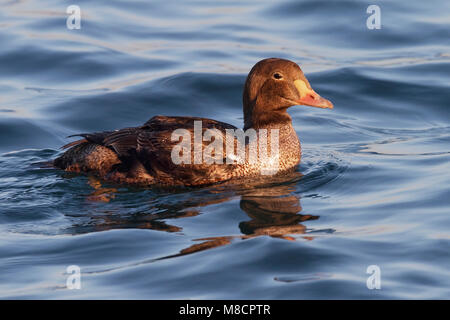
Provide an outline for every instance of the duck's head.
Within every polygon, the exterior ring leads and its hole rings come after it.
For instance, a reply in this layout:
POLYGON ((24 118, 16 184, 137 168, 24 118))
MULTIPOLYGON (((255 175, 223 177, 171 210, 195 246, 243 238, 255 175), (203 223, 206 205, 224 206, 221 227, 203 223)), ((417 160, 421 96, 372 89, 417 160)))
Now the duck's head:
POLYGON ((287 108, 296 105, 302 105, 323 108, 333 108, 333 104, 328 100, 323 98, 312 89, 301 69, 296 63, 288 60, 276 58, 270 58, 259 61, 251 70, 246 81, 243 95, 244 129, 262 127, 273 124, 281 124, 292 121, 287 112, 287 108))

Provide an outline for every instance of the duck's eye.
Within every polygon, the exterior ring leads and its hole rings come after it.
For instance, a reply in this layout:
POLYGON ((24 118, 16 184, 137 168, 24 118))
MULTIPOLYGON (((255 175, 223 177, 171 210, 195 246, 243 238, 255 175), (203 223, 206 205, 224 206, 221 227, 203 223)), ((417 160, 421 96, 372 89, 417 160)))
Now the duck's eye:
POLYGON ((274 79, 279 80, 283 78, 283 76, 279 73, 274 73, 273 76, 274 79))

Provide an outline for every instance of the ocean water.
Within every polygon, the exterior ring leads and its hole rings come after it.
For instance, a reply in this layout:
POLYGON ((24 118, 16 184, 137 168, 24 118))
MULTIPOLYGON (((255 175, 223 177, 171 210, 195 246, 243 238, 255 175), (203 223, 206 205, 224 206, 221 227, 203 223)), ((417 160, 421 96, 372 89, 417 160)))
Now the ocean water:
POLYGON ((0 0, 0 298, 52 299, 450 299, 450 2, 442 0, 418 1, 294 1, 174 1, 0 0), (241 91, 248 71, 260 58, 283 57, 299 63, 316 91, 335 103, 332 111, 299 106, 289 109, 304 151, 302 162, 297 173, 262 184, 175 190, 160 190, 112 185, 95 178, 39 167, 36 163, 55 159, 69 134, 137 126, 156 114, 211 117, 242 127, 241 91), (380 7, 381 29, 367 29, 367 9, 373 3, 380 7), (67 29, 68 5, 81 7, 81 29, 67 29), (81 289, 67 289, 68 266, 80 266, 81 289), (368 266, 379 266, 381 289, 368 289, 368 266))

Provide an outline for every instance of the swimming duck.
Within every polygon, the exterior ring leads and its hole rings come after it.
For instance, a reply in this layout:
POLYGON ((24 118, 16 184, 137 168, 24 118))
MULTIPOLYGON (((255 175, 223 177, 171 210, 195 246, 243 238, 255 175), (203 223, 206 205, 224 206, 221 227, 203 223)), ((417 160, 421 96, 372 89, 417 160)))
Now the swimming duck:
MULTIPOLYGON (((235 152, 242 141, 236 135, 231 138, 226 134, 230 130, 239 130, 235 126, 211 119, 195 117, 155 116, 141 126, 121 129, 113 131, 79 134, 83 138, 61 147, 67 151, 53 161, 54 166, 69 172, 81 172, 92 173, 103 179, 121 183, 170 186, 178 185, 191 186, 206 185, 238 178, 250 178, 262 176, 262 167, 276 167, 274 171, 278 174, 293 170, 301 161, 301 146, 287 110, 290 106, 301 105, 332 109, 334 105, 328 100, 323 98, 314 91, 298 65, 292 61, 276 58, 260 60, 249 72, 244 86, 243 101, 244 127, 245 133, 255 129, 261 138, 261 133, 271 131, 264 144, 256 139, 257 150, 271 150, 271 156, 251 161, 249 156, 237 157, 235 152), (193 153, 185 144, 181 148, 180 135, 174 136, 174 132, 188 133, 188 143, 192 142, 191 137, 200 131, 203 136, 196 142, 194 137, 193 153), (214 149, 210 154, 212 161, 202 158, 202 152, 215 142, 226 143, 232 146, 231 150, 214 149), (183 161, 174 161, 174 151, 178 146, 178 155, 188 155, 183 161), (276 148, 276 163, 271 157, 276 148), (207 132, 211 133, 208 139, 204 137, 207 132), (200 149, 196 149, 196 144, 200 143, 200 149), (212 140, 211 131, 215 134, 212 140), (200 161, 197 161, 200 151, 200 161)), ((251 146, 250 138, 246 138, 243 150, 249 154, 251 146)))

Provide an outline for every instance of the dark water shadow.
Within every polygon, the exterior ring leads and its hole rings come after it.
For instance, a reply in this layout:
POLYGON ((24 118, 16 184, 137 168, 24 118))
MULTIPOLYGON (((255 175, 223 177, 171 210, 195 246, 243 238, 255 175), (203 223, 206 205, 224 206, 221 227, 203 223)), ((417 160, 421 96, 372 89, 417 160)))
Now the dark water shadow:
MULTIPOLYGON (((69 232, 76 234, 114 229, 131 228, 148 229, 169 232, 182 232, 182 227, 176 225, 176 219, 193 217, 202 213, 202 208, 209 205, 225 203, 240 196, 240 207, 250 220, 241 221, 238 226, 241 234, 193 239, 196 243, 181 250, 177 253, 136 263, 131 265, 138 265, 191 254, 227 245, 237 240, 243 240, 263 236, 268 236, 287 240, 296 241, 295 235, 302 235, 306 233, 306 227, 303 223, 309 220, 317 220, 319 216, 301 214, 302 209, 299 196, 296 192, 296 185, 303 176, 300 172, 294 172, 286 176, 270 179, 270 184, 263 180, 229 185, 221 185, 200 190, 196 193, 190 191, 190 196, 184 200, 179 199, 174 203, 160 203, 156 205, 156 213, 148 213, 148 211, 123 216, 106 212, 94 222, 73 224, 69 232)), ((100 181, 94 178, 89 178, 89 184, 95 189, 86 199, 87 201, 108 202, 113 198, 118 189, 102 186, 100 181)), ((92 273, 105 272, 131 266, 130 265, 105 270, 92 273)), ((303 236, 304 239, 313 240, 312 236, 303 236)))

